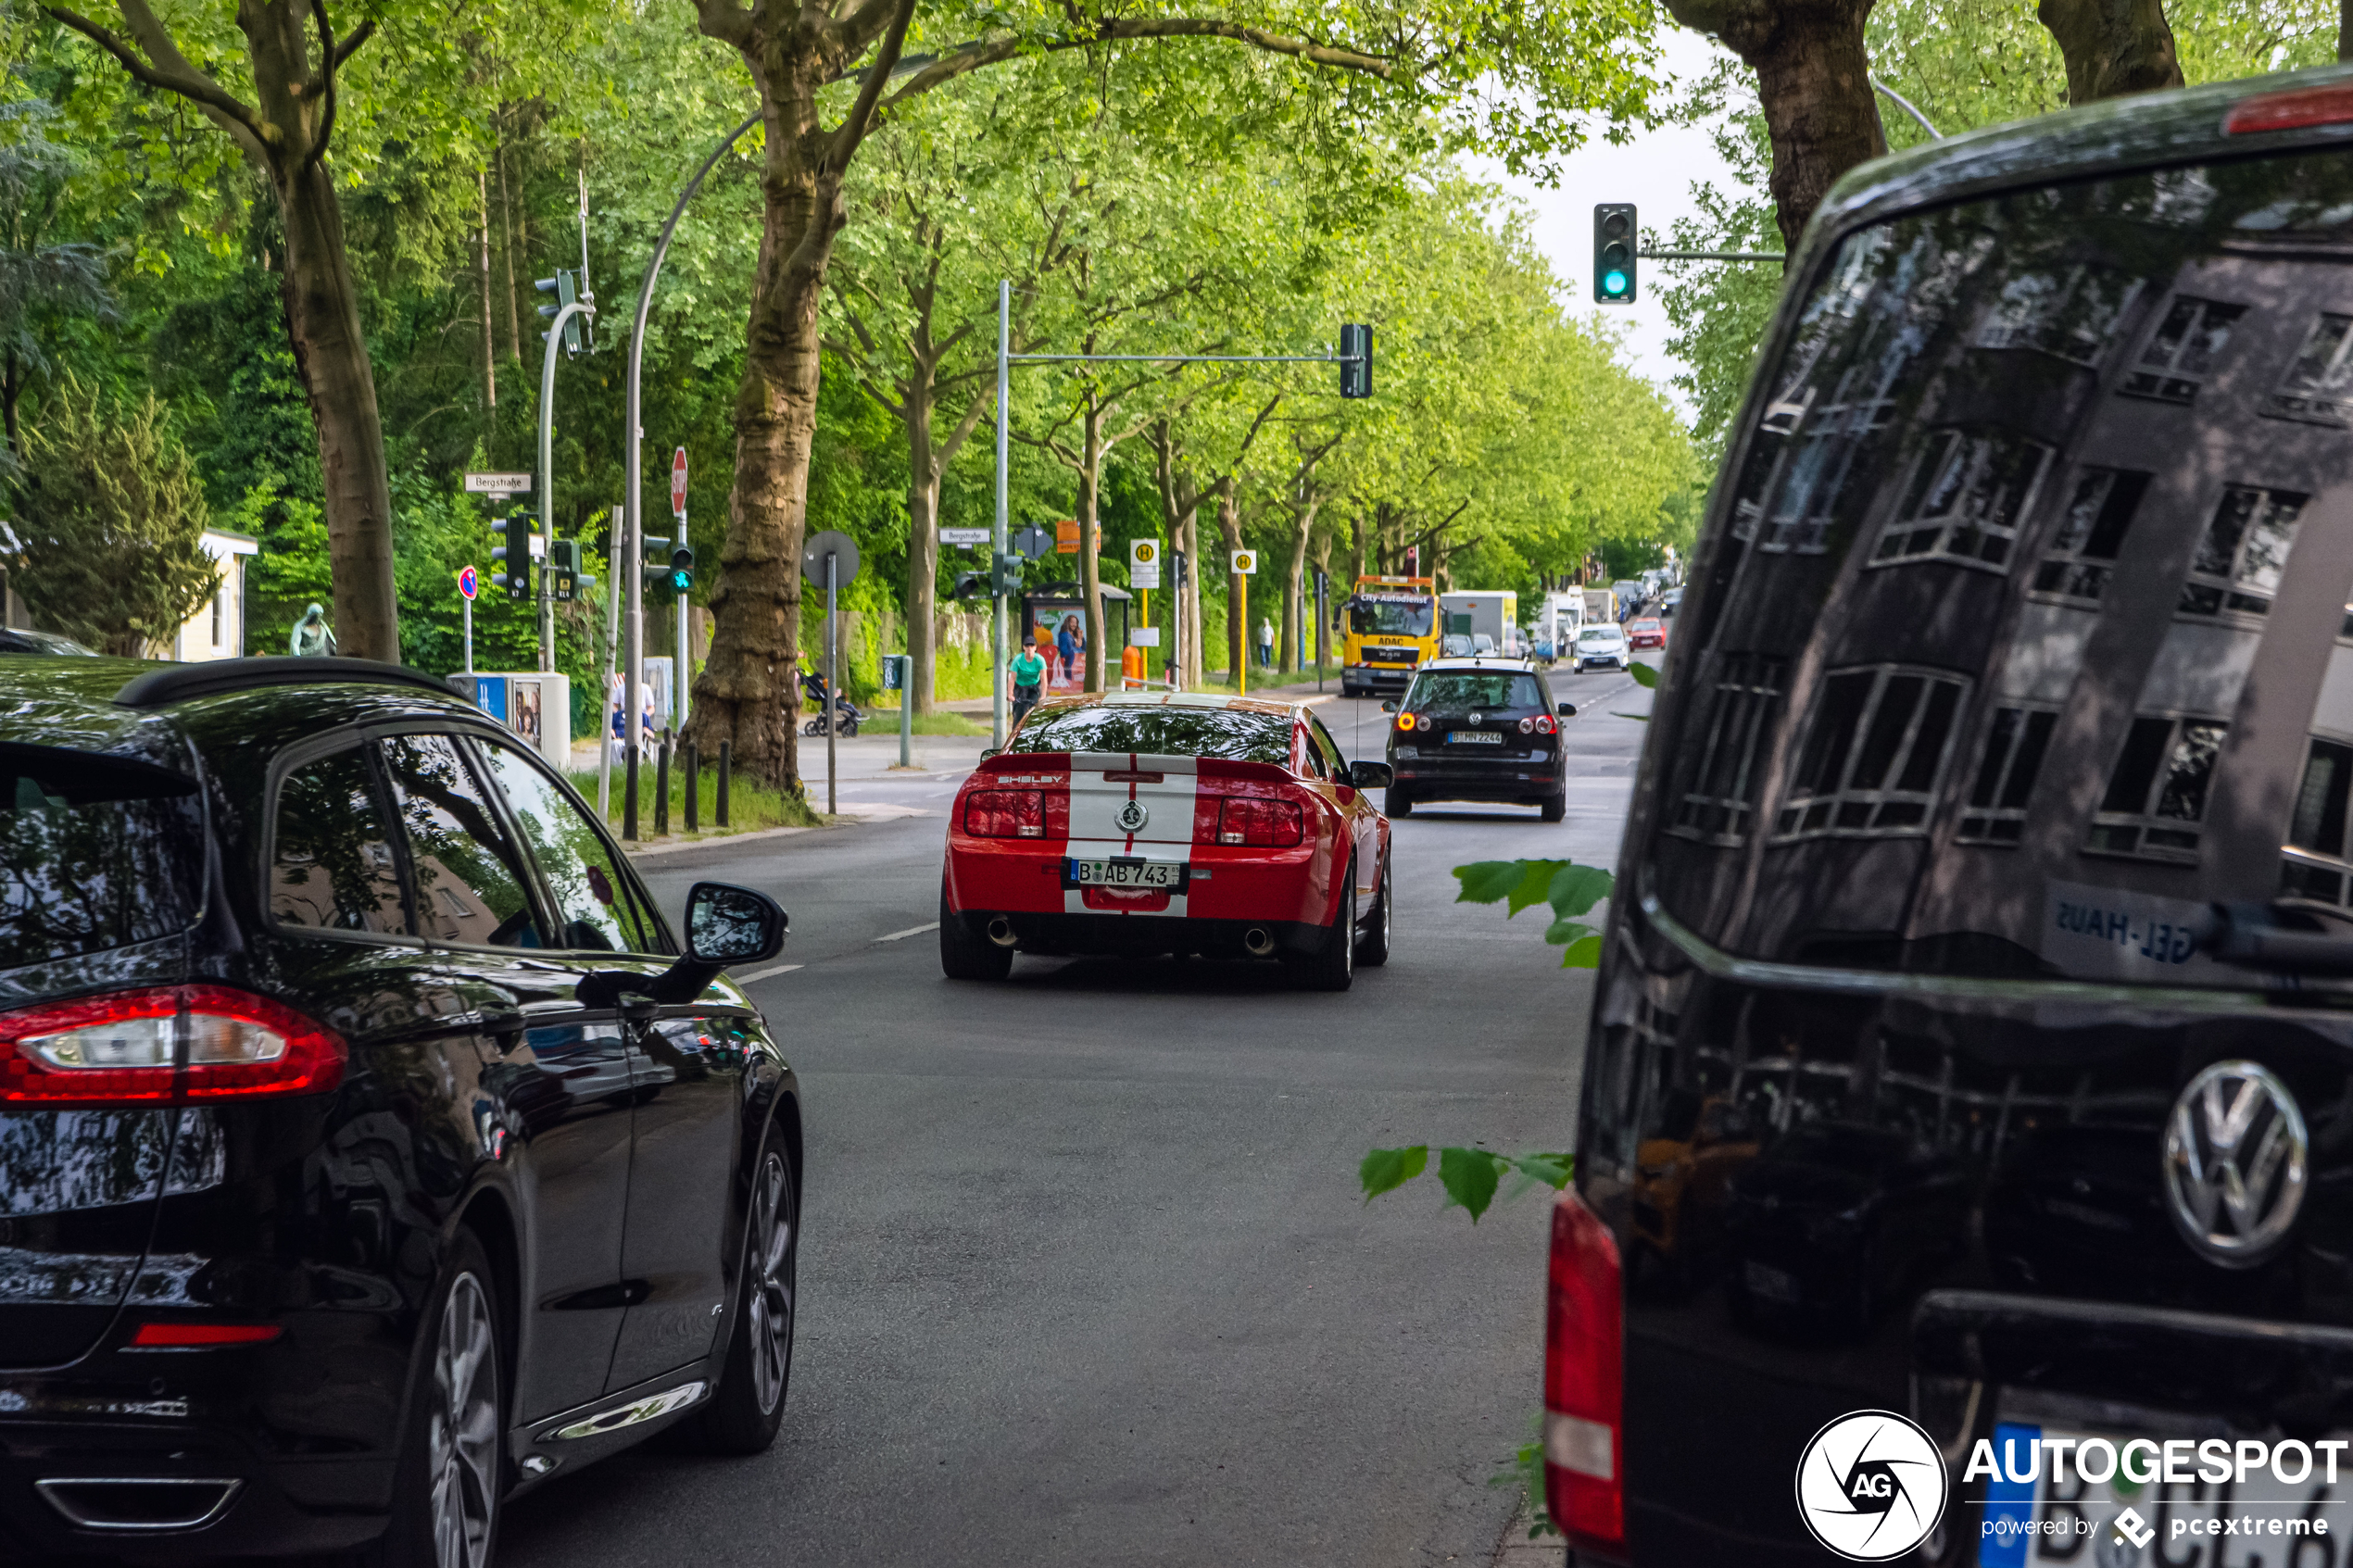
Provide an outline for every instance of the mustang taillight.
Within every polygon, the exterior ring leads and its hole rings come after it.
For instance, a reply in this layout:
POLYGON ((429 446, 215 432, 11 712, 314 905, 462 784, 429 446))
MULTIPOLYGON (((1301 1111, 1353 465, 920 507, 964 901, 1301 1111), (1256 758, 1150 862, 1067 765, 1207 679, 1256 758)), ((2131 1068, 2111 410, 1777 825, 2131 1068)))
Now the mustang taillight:
POLYGON ((1593 1547, 1616 1556, 1624 1540, 1623 1314, 1620 1256, 1614 1236, 1571 1187, 1561 1194, 1554 1209, 1549 1272, 1544 1390, 1544 1447, 1548 1513, 1574 1546, 1593 1547))
POLYGON ((974 836, 1005 838, 1042 838, 1046 836, 1046 796, 1039 790, 985 789, 974 791, 965 800, 964 831, 974 836))
POLYGON ((1301 807, 1293 801, 1246 797, 1221 797, 1215 820, 1214 842, 1222 845, 1255 847, 1294 847, 1303 840, 1303 819, 1301 807))
POLYGON ((321 1093, 340 1084, 348 1049, 340 1036, 283 1005, 253 994, 215 985, 191 985, 113 993, 0 1014, 0 1101, 48 1105, 204 1100, 321 1093))

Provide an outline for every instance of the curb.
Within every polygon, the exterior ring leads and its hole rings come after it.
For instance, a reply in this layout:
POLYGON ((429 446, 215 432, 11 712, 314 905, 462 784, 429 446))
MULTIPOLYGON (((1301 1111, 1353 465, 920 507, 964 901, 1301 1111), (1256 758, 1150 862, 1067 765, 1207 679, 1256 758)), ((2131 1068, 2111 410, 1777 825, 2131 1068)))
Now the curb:
POLYGON ((784 826, 738 834, 714 834, 692 840, 638 846, 623 844, 623 852, 635 859, 659 856, 684 851, 823 831, 814 827, 784 826))

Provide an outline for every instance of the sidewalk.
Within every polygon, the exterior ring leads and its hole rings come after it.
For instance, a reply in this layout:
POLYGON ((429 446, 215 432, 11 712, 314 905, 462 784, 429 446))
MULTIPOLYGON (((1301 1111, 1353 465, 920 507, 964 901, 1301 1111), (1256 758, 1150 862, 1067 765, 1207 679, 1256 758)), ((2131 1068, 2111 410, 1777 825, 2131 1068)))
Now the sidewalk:
MULTIPOLYGON (((1302 682, 1261 686, 1254 678, 1246 696, 1253 697, 1264 696, 1282 700, 1318 700, 1319 695, 1312 678, 1302 682)), ((935 706, 943 710, 984 718, 992 711, 992 698, 984 696, 938 702, 935 706)), ((1338 698, 1339 681, 1328 676, 1320 697, 1338 698)), ((1232 696, 1231 692, 1222 685, 1202 688, 1214 695, 1232 696)))

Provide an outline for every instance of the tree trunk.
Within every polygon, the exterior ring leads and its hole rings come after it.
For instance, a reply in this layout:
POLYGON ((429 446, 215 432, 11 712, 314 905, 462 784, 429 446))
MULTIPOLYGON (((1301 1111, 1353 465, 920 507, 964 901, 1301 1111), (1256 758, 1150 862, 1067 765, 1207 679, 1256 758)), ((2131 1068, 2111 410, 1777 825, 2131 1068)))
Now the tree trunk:
MULTIPOLYGON (((1226 573, 1227 590, 1227 611, 1229 676, 1239 679, 1248 653, 1247 603, 1242 576, 1229 571, 1226 573)), ((1235 478, 1227 474, 1214 485, 1218 528, 1227 556, 1223 564, 1230 568, 1232 552, 1244 548, 1235 478)))
POLYGON ((1755 70, 1773 153, 1769 186, 1785 247, 1793 254, 1810 217, 1832 183, 1846 170, 1887 151, 1871 86, 1864 30, 1874 0, 1667 0, 1667 9, 1681 25, 1716 35, 1755 70))
POLYGON ((906 604, 908 615, 907 651, 911 660, 912 681, 909 697, 915 714, 928 714, 934 710, 936 587, 938 570, 937 512, 941 484, 941 462, 933 446, 934 366, 918 358, 913 364, 901 405, 910 458, 908 571, 906 604))
POLYGON ((1104 411, 1098 404, 1094 388, 1085 394, 1078 495, 1079 577, 1087 646, 1084 651, 1085 691, 1106 691, 1105 620, 1101 587, 1098 510, 1103 450, 1101 433, 1104 411))
POLYGON ((313 414, 321 468, 338 650, 346 656, 396 663, 401 657, 394 572, 389 477, 371 365, 332 179, 322 161, 298 165, 289 179, 274 170, 287 247, 283 295, 292 349, 313 414))
POLYGON ((1349 584, 1351 595, 1354 592, 1355 579, 1366 575, 1366 532, 1365 520, 1361 510, 1350 514, 1350 574, 1349 584))
POLYGON ((1200 687, 1205 665, 1202 643, 1204 622, 1202 599, 1204 580, 1202 561, 1199 547, 1200 532, 1198 496, 1183 513, 1180 548, 1185 552, 1189 580, 1182 596, 1183 642, 1179 682, 1189 690, 1200 687))
POLYGON ((2067 72, 2069 104, 2075 107, 2105 98, 2183 86, 2172 34, 2160 0, 2038 0, 2037 17, 2060 47, 2067 72))
POLYGON ((489 438, 495 436, 497 395, 493 292, 490 248, 490 222, 487 203, 487 173, 478 169, 478 201, 480 226, 479 271, 486 418, 484 452, 487 456, 489 438))
POLYGON ((2353 0, 2340 0, 2340 20, 2336 54, 2339 62, 2353 61, 2353 0))
POLYGON ((1318 495, 1295 508, 1291 540, 1284 587, 1284 618, 1280 631, 1282 669, 1292 673, 1304 669, 1308 641, 1305 634, 1306 621, 1302 612, 1304 597, 1303 572, 1306 563, 1308 544, 1322 500, 1318 495))
POLYGON ((511 358, 518 365, 523 362, 521 333, 519 295, 515 259, 518 243, 510 186, 508 173, 506 146, 502 139, 497 144, 496 156, 500 180, 503 236, 503 258, 510 322, 510 345, 511 358))

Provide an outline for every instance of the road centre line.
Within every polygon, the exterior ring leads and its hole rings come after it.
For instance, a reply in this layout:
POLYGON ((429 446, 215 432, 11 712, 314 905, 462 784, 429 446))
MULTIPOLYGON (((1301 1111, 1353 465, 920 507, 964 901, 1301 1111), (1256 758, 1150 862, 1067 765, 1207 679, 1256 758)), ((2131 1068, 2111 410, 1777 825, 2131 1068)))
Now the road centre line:
POLYGON ((939 922, 935 922, 900 931, 882 935, 873 939, 876 942, 892 942, 938 930, 939 922))
POLYGON ((763 968, 743 975, 732 976, 739 985, 773 977, 801 969, 806 966, 799 963, 787 963, 763 968))

